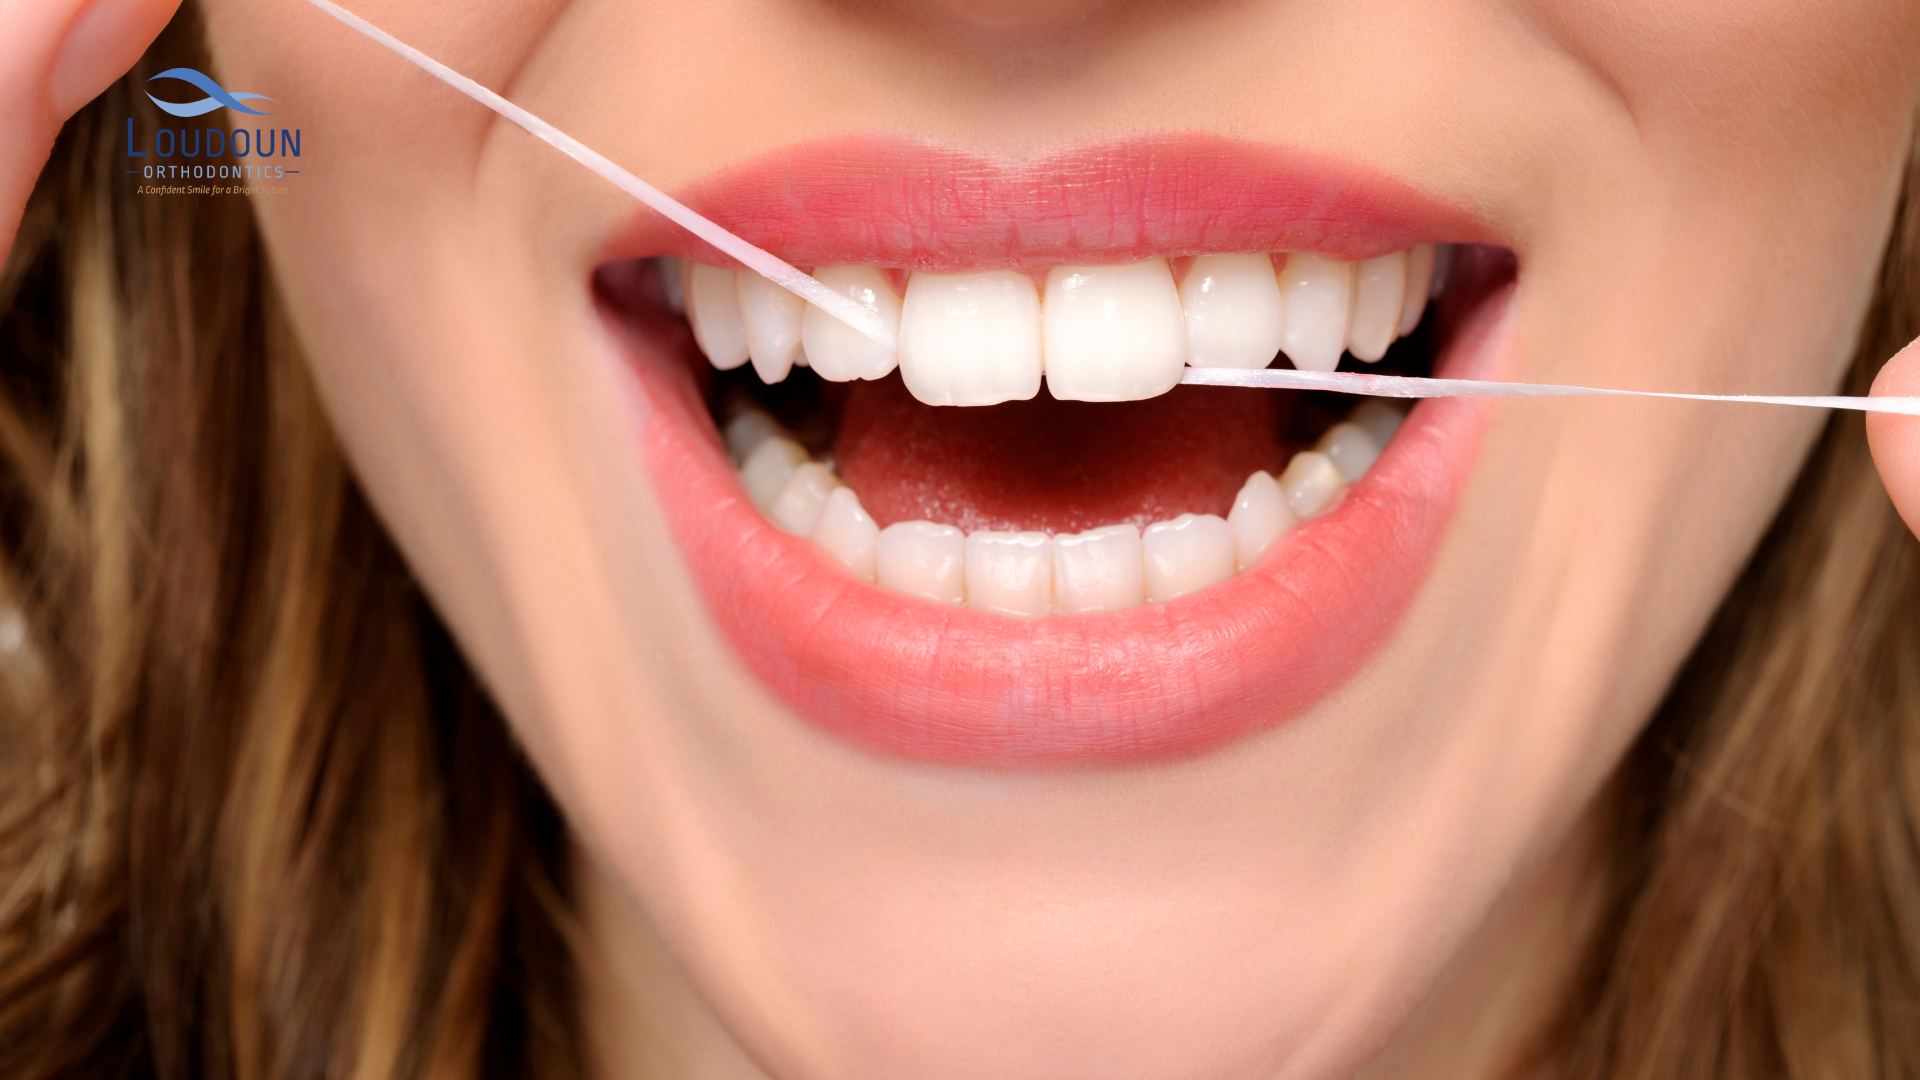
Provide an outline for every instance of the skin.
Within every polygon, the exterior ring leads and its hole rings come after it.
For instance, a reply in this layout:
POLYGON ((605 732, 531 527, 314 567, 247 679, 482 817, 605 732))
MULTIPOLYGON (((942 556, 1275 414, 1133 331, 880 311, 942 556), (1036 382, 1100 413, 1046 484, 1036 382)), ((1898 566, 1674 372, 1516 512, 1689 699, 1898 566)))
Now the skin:
MULTIPOLYGON (((1823 420, 1818 412, 1642 402, 1539 401, 1498 406, 1470 486, 1426 585, 1388 648, 1305 717, 1206 757, 1144 768, 994 775, 882 761, 796 723, 745 674, 697 600, 637 461, 628 396, 587 301, 598 246, 633 210, 615 191, 302 4, 211 0, 206 9, 221 83, 271 95, 300 117, 316 159, 296 192, 256 203, 276 270, 340 436, 370 496, 569 816, 581 849, 591 1045, 606 1075, 1194 1077, 1495 1074, 1517 1070, 1591 915, 1598 869, 1590 854, 1605 782, 1777 507, 1823 420)), ((1848 359, 1889 227, 1920 85, 1920 21, 1898 0, 1692 0, 1158 4, 1072 0, 479 0, 459 7, 360 0, 355 11, 521 103, 668 190, 790 142, 842 133, 914 133, 1010 156, 1113 133, 1195 128, 1333 153, 1393 173, 1481 215, 1519 256, 1516 379, 1714 392, 1831 393, 1848 359)), ((61 118, 126 67, 170 10, 152 0, 99 0, 86 47, 63 45, 79 4, 0 7, 0 125, 29 153, 0 164, 7 229, 61 118)), ((1920 521, 1920 422, 1876 417, 1870 427, 1881 472, 1910 525, 1920 521)), ((1920 393, 1920 354, 1890 364, 1875 392, 1920 393)))

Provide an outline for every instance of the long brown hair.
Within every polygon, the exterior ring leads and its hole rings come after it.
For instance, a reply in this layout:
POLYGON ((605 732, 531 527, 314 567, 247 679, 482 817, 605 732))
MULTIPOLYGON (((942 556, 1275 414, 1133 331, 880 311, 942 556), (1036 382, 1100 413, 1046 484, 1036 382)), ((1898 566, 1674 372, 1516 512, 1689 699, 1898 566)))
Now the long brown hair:
MULTIPOLYGON (((0 1075, 206 1077, 569 1076, 581 1074, 562 824, 346 472, 282 319, 247 206, 239 197, 136 196, 114 154, 140 83, 161 65, 147 61, 65 128, 0 279, 0 942, 0 1075)), ((1881 491, 1857 416, 1835 416, 1776 523, 1620 774, 1611 864, 1614 900, 1551 1051, 1583 1077, 1920 1076, 1920 551, 1881 491)), ((1861 393, 1882 361, 1920 331, 1920 220, 1910 182, 1850 383, 1861 393)), ((171 65, 202 59, 190 4, 149 54, 171 65)))

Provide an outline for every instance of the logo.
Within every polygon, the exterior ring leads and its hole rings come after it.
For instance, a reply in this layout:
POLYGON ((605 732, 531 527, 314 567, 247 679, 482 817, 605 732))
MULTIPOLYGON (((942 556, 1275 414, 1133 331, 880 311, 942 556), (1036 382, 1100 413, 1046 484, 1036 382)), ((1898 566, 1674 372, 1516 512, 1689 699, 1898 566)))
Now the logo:
POLYGON ((141 185, 136 193, 166 195, 278 195, 291 190, 281 183, 302 173, 302 133, 299 127, 266 127, 277 118, 275 111, 253 107, 257 103, 281 104, 264 94, 227 90, 201 71, 178 66, 151 77, 149 83, 167 79, 191 85, 207 96, 192 102, 166 101, 148 91, 146 97, 163 113, 180 120, 204 118, 199 126, 164 120, 176 127, 137 125, 133 116, 126 119, 125 174, 151 181, 233 181, 237 183, 141 185), (226 117, 211 115, 227 109, 226 117))
POLYGON ((252 93, 228 91, 202 72, 191 68, 177 67, 166 71, 152 77, 149 82, 162 79, 173 79, 191 84, 209 96, 198 101, 182 104, 163 101, 148 91, 147 96, 156 106, 175 117, 190 118, 205 115, 224 107, 251 116, 264 116, 272 113, 251 108, 241 103, 245 101, 274 101, 264 95, 252 93))

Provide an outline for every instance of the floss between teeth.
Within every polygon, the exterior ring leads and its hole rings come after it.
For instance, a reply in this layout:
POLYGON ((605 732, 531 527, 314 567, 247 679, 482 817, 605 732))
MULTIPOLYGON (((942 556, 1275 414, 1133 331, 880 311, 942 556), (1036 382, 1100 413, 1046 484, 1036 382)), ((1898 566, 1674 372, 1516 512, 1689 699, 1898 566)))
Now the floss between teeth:
MULTIPOLYGON (((329 0, 307 1, 564 153, 720 251, 857 330, 890 351, 897 349, 895 335, 855 301, 709 220, 523 108, 394 37, 329 0)), ((1920 416, 1920 398, 1904 397, 1715 395, 1640 391, 1561 385, 1442 379, 1286 369, 1187 368, 1180 382, 1195 385, 1326 390, 1356 395, 1393 398, 1607 396, 1814 407, 1920 416)))

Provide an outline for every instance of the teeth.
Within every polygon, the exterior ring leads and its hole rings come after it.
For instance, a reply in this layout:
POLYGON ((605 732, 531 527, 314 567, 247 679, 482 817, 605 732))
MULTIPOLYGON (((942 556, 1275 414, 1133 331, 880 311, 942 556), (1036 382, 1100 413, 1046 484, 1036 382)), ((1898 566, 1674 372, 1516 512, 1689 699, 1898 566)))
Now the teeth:
POLYGON ((1033 398, 1039 391, 1042 373, 1039 295, 1032 280, 1010 270, 967 274, 914 274, 909 282, 901 314, 899 364, 904 383, 913 396, 926 404, 979 406, 1033 398))
POLYGON ((837 487, 828 496, 812 534, 813 541, 845 566, 856 577, 872 583, 876 577, 876 550, 880 529, 861 506, 857 496, 850 488, 837 487))
POLYGON ((1279 538, 1292 529, 1297 521, 1275 479, 1265 471, 1257 471, 1250 476, 1237 495, 1228 519, 1234 537, 1236 568, 1241 572, 1251 569, 1279 538))
POLYGON ((1165 602, 1228 579, 1236 572, 1236 547, 1234 531, 1227 521, 1215 515, 1184 514, 1174 519, 1149 525, 1141 540, 1146 598, 1151 602, 1165 602))
POLYGON ((1365 475, 1379 455, 1381 447, 1365 429, 1349 421, 1333 425, 1315 446, 1315 450, 1324 455, 1331 461, 1346 483, 1356 482, 1365 475))
POLYGON ((745 408, 726 424, 723 434, 723 441, 729 455, 736 463, 742 463, 765 439, 778 435, 783 436, 787 435, 784 428, 768 414, 756 408, 745 408))
POLYGON ((657 271, 669 305, 675 312, 684 313, 686 309, 685 280, 684 274, 686 265, 686 261, 675 257, 662 257, 657 260, 657 271))
POLYGON ((1436 245, 1434 251, 1434 267, 1429 292, 1429 299, 1437 298, 1444 290, 1447 284, 1455 252, 1454 245, 1436 245))
POLYGON ((797 466, 766 511, 768 518, 785 531, 804 537, 812 537, 829 497, 841 484, 834 474, 823 465, 809 461, 797 466))
POLYGON ((958 605, 964 602, 965 536, 959 528, 922 521, 896 523, 879 532, 876 544, 877 583, 892 590, 948 604, 958 605))
POLYGON ((929 405, 986 405, 1035 397, 1043 378, 1055 398, 1116 402, 1156 396, 1176 386, 1184 366, 1261 369, 1282 351, 1302 370, 1334 371, 1344 350, 1365 362, 1378 362, 1394 340, 1418 327, 1429 298, 1442 289, 1453 248, 1426 244, 1353 265, 1310 253, 1200 255, 1177 286, 1164 258, 1110 266, 1053 268, 1042 293, 1026 275, 1010 271, 912 274, 904 298, 895 293, 887 272, 875 266, 820 267, 815 278, 857 301, 898 332, 898 355, 751 271, 723 270, 665 256, 658 260, 669 305, 684 305, 699 346, 718 370, 731 370, 750 360, 764 383, 778 383, 795 367, 811 366, 828 382, 884 378, 897 366, 910 393, 929 405))
POLYGON ((1355 283, 1352 324, 1348 337, 1348 350, 1360 361, 1371 363, 1379 361, 1397 336, 1402 316, 1407 273, 1407 259, 1404 251, 1359 263, 1354 270, 1355 283))
POLYGON ((741 270, 736 273, 740 308, 744 320, 749 351, 753 366, 762 381, 769 385, 784 381, 792 369, 801 341, 801 323, 806 303, 798 297, 751 270, 741 270))
POLYGON ((693 263, 687 284, 688 316, 697 343, 712 365, 719 370, 731 370, 744 364, 749 358, 746 324, 741 310, 734 271, 693 263))
POLYGON ((1399 333, 1403 336, 1412 332, 1418 325, 1424 313, 1434 283, 1435 247, 1431 243, 1415 246, 1408 254, 1407 280, 1399 329, 1399 333))
POLYGON ((1186 362, 1186 334, 1180 298, 1164 258, 1117 266, 1053 268, 1048 274, 1043 308, 1045 371, 1050 394, 1064 400, 1103 401, 1137 400, 1162 395, 1178 383, 1186 362))
POLYGON ((968 606, 978 609, 1029 618, 1046 616, 1052 608, 1053 540, 1046 532, 999 532, 979 531, 967 536, 965 546, 965 589, 968 606))
POLYGON ((777 528, 811 540, 861 580, 934 601, 1023 618, 1106 612, 1171 601, 1252 569, 1297 524, 1333 508, 1349 486, 1364 477, 1402 421, 1400 410, 1382 401, 1368 401, 1326 432, 1313 449, 1296 454, 1278 480, 1262 470, 1252 473, 1237 494, 1228 518, 1190 513, 1139 530, 1126 523, 1053 538, 1041 531, 964 533, 956 527, 924 521, 903 522, 881 530, 826 462, 817 462, 764 410, 745 406, 725 427, 729 452, 743 456, 739 477, 749 496, 777 528))
POLYGON ((1380 399, 1369 399, 1356 407, 1347 422, 1360 427, 1373 437, 1376 445, 1384 448, 1391 440, 1402 423, 1404 416, 1400 409, 1380 399))
POLYGON ((1254 369, 1266 368, 1281 350, 1285 330, 1283 305, 1271 257, 1265 254, 1197 256, 1180 288, 1188 335, 1188 362, 1191 366, 1254 369))
MULTIPOLYGON (((808 305, 801 325, 804 354, 821 378, 835 382, 883 378, 897 366, 897 354, 818 308, 808 305)), ((901 320, 902 306, 885 273, 873 266, 819 267, 813 275, 824 284, 858 302, 897 333, 901 320)))
POLYGON ((1145 599, 1142 549, 1139 531, 1133 525, 1113 525, 1068 536, 1057 536, 1054 541, 1054 587, 1057 610, 1063 615, 1108 612, 1139 606, 1145 599))
POLYGON ((742 484, 753 504, 764 513, 771 507, 797 469, 810 460, 807 451, 793 440, 780 436, 764 438, 742 463, 740 474, 742 484))
POLYGON ((1296 519, 1304 521, 1330 508, 1345 488, 1345 479, 1331 460, 1322 453, 1307 451, 1295 455, 1278 481, 1282 494, 1296 519))
POLYGON ((1279 278, 1279 287, 1284 299, 1286 324, 1283 348, 1297 369, 1319 371, 1335 371, 1347 338, 1353 287, 1352 265, 1307 253, 1291 253, 1279 278))

